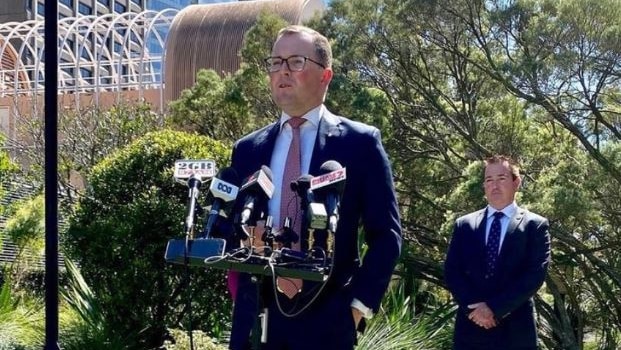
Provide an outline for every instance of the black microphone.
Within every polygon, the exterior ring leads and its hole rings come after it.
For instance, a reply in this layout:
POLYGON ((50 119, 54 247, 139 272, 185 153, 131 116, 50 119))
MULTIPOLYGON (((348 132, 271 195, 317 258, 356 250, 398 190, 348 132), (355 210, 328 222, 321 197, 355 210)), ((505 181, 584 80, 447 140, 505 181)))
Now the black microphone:
POLYGON ((310 229, 326 229, 327 225, 327 215, 324 204, 315 202, 313 191, 310 189, 313 176, 306 174, 291 182, 291 188, 301 199, 301 205, 302 211, 305 215, 310 229))
POLYGON ((310 189, 319 200, 323 199, 328 217, 328 230, 333 233, 336 232, 338 220, 338 208, 340 204, 340 199, 344 191, 346 175, 346 170, 339 162, 332 160, 330 160, 323 163, 320 168, 321 175, 314 177, 311 181, 311 185, 310 189))
POLYGON ((291 248, 292 243, 298 243, 300 235, 293 230, 292 226, 291 218, 285 217, 284 224, 280 232, 277 233, 274 238, 275 242, 281 243, 284 247, 291 248))
POLYGON ((256 218, 262 218, 264 212, 266 212, 267 202, 272 197, 274 190, 274 185, 272 182, 272 173, 270 168, 264 165, 257 171, 246 179, 239 192, 245 194, 244 205, 240 218, 240 224, 243 225, 248 224, 250 227, 256 225, 256 218), (256 210, 257 206, 260 210, 256 210))
POLYGON ((301 199, 301 205, 303 211, 309 203, 312 202, 312 193, 310 190, 311 183, 313 176, 306 174, 301 176, 297 179, 291 182, 290 185, 291 190, 297 194, 301 199))
POLYGON ((212 180, 209 188, 208 199, 212 201, 211 206, 204 229, 204 237, 209 238, 217 220, 220 215, 220 210, 225 208, 235 200, 238 194, 240 181, 237 172, 232 167, 227 167, 220 170, 212 180))

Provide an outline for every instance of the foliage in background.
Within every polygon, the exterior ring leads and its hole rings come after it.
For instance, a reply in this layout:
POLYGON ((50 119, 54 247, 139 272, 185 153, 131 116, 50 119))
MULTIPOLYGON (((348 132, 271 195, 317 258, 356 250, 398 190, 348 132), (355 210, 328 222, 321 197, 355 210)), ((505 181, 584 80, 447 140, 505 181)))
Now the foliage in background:
POLYGON ((243 62, 240 69, 236 72, 222 77, 212 70, 200 70, 197 74, 196 83, 190 88, 183 91, 179 99, 170 103, 170 115, 166 122, 172 127, 189 131, 194 131, 221 141, 229 145, 242 136, 254 130, 275 120, 279 117, 279 112, 271 101, 266 70, 265 72, 263 60, 271 51, 271 44, 278 30, 286 23, 274 14, 262 13, 259 17, 257 23, 245 35, 243 48, 241 52, 243 62))
MULTIPOLYGON (((541 334, 545 349, 583 349, 588 335, 600 350, 616 349, 620 343, 621 313, 621 258, 620 254, 621 203, 620 90, 620 5, 618 0, 592 2, 576 0, 492 1, 456 0, 333 0, 325 16, 311 24, 333 41, 335 75, 325 104, 334 112, 379 126, 392 163, 399 197, 404 233, 404 252, 399 268, 410 309, 423 311, 425 305, 443 305, 450 297, 444 288, 442 263, 455 217, 483 206, 480 159, 493 153, 508 153, 521 161, 524 178, 519 204, 550 218, 554 252, 548 280, 537 298, 541 334)), ((140 350, 146 348, 146 335, 161 335, 171 328, 183 328, 185 312, 178 278, 180 270, 162 264, 163 245, 172 232, 181 232, 185 190, 173 186, 163 174, 176 158, 158 162, 159 148, 142 143, 131 157, 122 158, 120 152, 96 170, 92 197, 85 199, 68 239, 73 256, 83 257, 86 278, 114 335, 140 350), (131 334, 131 330, 143 330, 147 333, 131 334)), ((198 83, 173 104, 171 126, 203 133, 230 145, 238 137, 277 118, 279 112, 271 101, 261 59, 267 55, 281 21, 265 14, 248 34, 242 54, 245 62, 240 71, 224 77, 202 71, 198 83)), ((67 146, 66 164, 83 164, 85 174, 116 146, 108 140, 120 140, 118 147, 149 129, 149 119, 126 138, 106 133, 106 114, 96 128, 82 128, 67 146)), ((197 317, 193 323, 213 335, 226 328, 228 300, 196 302, 197 317)), ((190 287, 201 298, 212 298, 205 290, 224 297, 223 278, 214 278, 215 288, 207 283, 190 287)), ((393 321, 378 317, 376 330, 394 330, 393 321)), ((399 315, 402 304, 386 305, 387 314, 399 315)), ((437 341, 436 327, 448 332, 446 325, 425 326, 437 341)), ((193 276, 193 280, 210 277, 203 271, 193 276)), ((86 114, 88 120, 99 121, 99 116, 86 114)), ((42 130, 35 125, 33 135, 42 130)), ((166 141, 175 144, 176 136, 166 141)))
POLYGON ((15 202, 8 208, 7 213, 8 218, 6 222, 3 234, 8 238, 16 245, 15 255, 15 260, 6 266, 4 271, 7 276, 10 276, 12 292, 20 296, 27 294, 34 297, 42 297, 42 291, 41 280, 37 280, 37 275, 40 279, 42 275, 41 268, 43 261, 43 257, 45 241, 44 210, 44 195, 40 195, 15 202))
POLYGON ((71 260, 65 259, 66 275, 66 284, 61 287, 60 292, 62 298, 60 318, 60 333, 59 337, 61 348, 68 350, 106 350, 113 349, 118 350, 129 349, 126 345, 131 342, 120 337, 113 331, 114 327, 105 321, 103 309, 96 297, 82 276, 78 268, 71 260))
POLYGON ((44 341, 44 310, 40 307, 42 301, 16 297, 11 293, 10 279, 4 278, 0 292, 0 349, 14 349, 31 350, 40 349, 44 341))
MULTIPOLYGON (((191 350, 190 342, 190 338, 186 330, 172 329, 169 332, 172 340, 166 340, 162 346, 162 350, 191 350)), ((200 331, 194 331, 192 334, 194 345, 194 349, 209 350, 225 350, 228 348, 216 342, 204 332, 200 331)))
MULTIPOLYGON (((186 292, 188 287, 182 282, 183 266, 165 264, 164 255, 167 241, 172 238, 182 238, 187 198, 187 187, 173 181, 173 164, 177 159, 214 159, 219 166, 228 165, 229 150, 221 143, 207 137, 172 131, 162 131, 148 134, 126 147, 112 154, 93 169, 89 181, 92 190, 84 197, 71 221, 63 242, 68 255, 80 265, 82 274, 93 292, 102 311, 104 320, 115 338, 126 339, 128 349, 147 349, 159 346, 163 343, 168 327, 187 326, 186 292)), ((192 301, 192 324, 194 328, 202 330, 213 336, 219 337, 230 317, 231 304, 225 286, 225 280, 222 271, 194 268, 190 274, 192 301)))
POLYGON ((417 309, 415 300, 417 293, 408 290, 402 280, 391 286, 384 298, 379 312, 371 319, 364 333, 359 337, 357 350, 386 350, 451 349, 452 325, 451 320, 455 311, 453 307, 447 303, 440 305, 425 305, 422 309, 417 309))
MULTIPOLYGON (((5 137, 0 133, 0 185, 3 184, 6 179, 10 178, 11 174, 17 170, 17 166, 11 160, 8 153, 4 149, 5 141, 5 137)), ((2 199, 5 195, 3 186, 0 186, 0 199, 2 199)), ((0 205, 0 215, 3 215, 4 209, 5 209, 3 205, 0 205)), ((0 249, 2 244, 0 240, 0 249)))
MULTIPOLYGON (((59 185, 62 195, 61 199, 62 209, 70 210, 72 205, 77 201, 82 192, 83 187, 88 186, 85 180, 94 166, 105 157, 113 151, 124 146, 150 131, 159 129, 163 123, 161 116, 153 112, 150 105, 143 103, 125 103, 121 102, 105 109, 91 106, 75 109, 59 107, 58 131, 60 136, 58 142, 58 153, 59 185)), ((19 133, 23 135, 21 139, 15 142, 20 155, 30 164, 29 174, 34 178, 42 180, 44 168, 44 151, 45 143, 43 131, 44 121, 42 116, 35 116, 19 115, 19 133)))
POLYGON ((619 143, 621 139, 620 102, 621 47, 617 36, 621 23, 619 1, 590 2, 549 0, 524 1, 422 0, 333 0, 328 13, 314 25, 333 40, 335 78, 340 74, 348 77, 348 85, 379 89, 389 101, 386 147, 393 164, 402 215, 405 243, 400 274, 411 274, 427 285, 431 299, 449 298, 444 288, 442 265, 454 218, 485 205, 481 189, 481 159, 494 153, 509 154, 520 161, 525 179, 518 204, 550 218, 554 249, 550 275, 537 300, 541 323, 540 332, 546 348, 582 349, 587 332, 604 349, 616 349, 620 343, 621 303, 617 296, 621 292, 619 223, 620 191, 619 143))

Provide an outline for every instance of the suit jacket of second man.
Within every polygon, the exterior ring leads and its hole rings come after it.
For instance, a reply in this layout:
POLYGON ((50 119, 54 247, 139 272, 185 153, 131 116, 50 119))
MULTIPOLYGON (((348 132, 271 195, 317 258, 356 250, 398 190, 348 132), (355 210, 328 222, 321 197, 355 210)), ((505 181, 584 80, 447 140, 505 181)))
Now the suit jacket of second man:
POLYGON ((541 286, 545 278, 550 258, 550 238, 548 232, 549 220, 519 207, 510 221, 499 254, 495 276, 490 279, 485 279, 486 263, 485 258, 486 216, 486 208, 457 219, 445 264, 445 277, 448 287, 459 306, 455 326, 455 339, 457 343, 492 345, 499 349, 514 347, 534 347, 537 343, 533 296, 541 286), (496 317, 498 325, 490 330, 486 330, 468 319, 468 305, 485 301, 496 317))

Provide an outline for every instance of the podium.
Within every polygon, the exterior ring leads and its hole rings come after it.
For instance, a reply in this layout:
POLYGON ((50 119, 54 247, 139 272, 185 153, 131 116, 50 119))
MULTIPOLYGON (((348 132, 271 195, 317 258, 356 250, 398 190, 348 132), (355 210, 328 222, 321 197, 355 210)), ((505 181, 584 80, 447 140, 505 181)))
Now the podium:
POLYGON ((184 265, 187 259, 188 266, 201 267, 209 267, 226 270, 232 270, 256 275, 271 276, 275 275, 281 277, 298 278, 311 281, 322 282, 327 280, 330 267, 318 265, 311 262, 295 263, 288 262, 282 265, 276 264, 268 264, 269 258, 260 256, 252 257, 242 262, 235 260, 228 256, 225 250, 226 246, 226 240, 217 238, 190 239, 189 240, 181 239, 172 239, 168 242, 165 254, 165 259, 168 263, 184 265))

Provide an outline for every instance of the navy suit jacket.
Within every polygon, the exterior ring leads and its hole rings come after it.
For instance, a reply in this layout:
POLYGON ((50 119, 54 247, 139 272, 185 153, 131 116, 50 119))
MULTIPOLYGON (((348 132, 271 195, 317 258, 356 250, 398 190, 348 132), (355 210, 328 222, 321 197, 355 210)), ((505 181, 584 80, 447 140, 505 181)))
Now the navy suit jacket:
POLYGON ((534 315, 533 297, 544 281, 550 259, 550 237, 548 231, 549 224, 547 219, 519 207, 511 219, 500 251, 496 275, 488 281, 485 277, 485 247, 486 213, 485 209, 460 217, 456 221, 445 263, 445 279, 448 287, 459 307, 457 312, 454 338, 457 350, 460 344, 488 346, 499 349, 508 349, 512 347, 535 347, 537 343, 537 333, 534 315), (470 311, 467 305, 485 301, 495 315, 498 325, 487 331, 467 318, 470 311))
MULTIPOLYGON (((390 164, 382 145, 379 129, 335 115, 325 110, 319 124, 309 169, 310 175, 318 175, 322 164, 329 160, 338 161, 347 171, 346 183, 340 204, 338 228, 335 234, 335 254, 330 284, 336 288, 347 285, 350 289, 352 298, 356 298, 368 307, 377 311, 390 279, 401 249, 401 226, 390 164), (358 229, 361 222, 364 227, 365 241, 368 247, 363 262, 360 262, 358 248, 358 229)), ((276 122, 243 137, 233 147, 232 166, 243 179, 271 162, 272 152, 281 126, 276 122)), ((247 275, 241 274, 235 306, 233 327, 231 343, 248 338, 248 333, 256 315, 256 290, 250 286, 247 275)), ((308 236, 304 228, 302 238, 308 236)), ((334 288, 326 288, 327 293, 334 288)))

